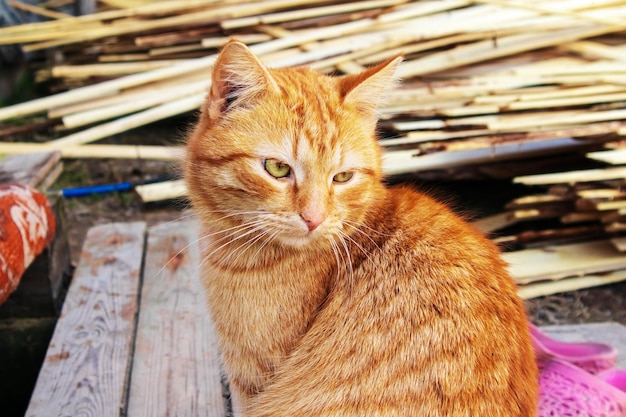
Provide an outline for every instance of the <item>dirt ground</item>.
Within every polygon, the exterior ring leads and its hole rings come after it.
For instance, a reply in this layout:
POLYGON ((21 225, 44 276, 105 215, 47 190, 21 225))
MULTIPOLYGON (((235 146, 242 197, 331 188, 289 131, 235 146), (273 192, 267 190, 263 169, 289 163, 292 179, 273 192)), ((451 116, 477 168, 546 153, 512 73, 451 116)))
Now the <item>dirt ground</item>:
MULTIPOLYGON (((182 218, 189 209, 185 201, 171 201, 145 206, 134 192, 127 192, 70 199, 65 202, 73 260, 77 260, 85 233, 93 225, 110 222, 123 222, 142 220, 153 225, 182 218)), ((527 300, 527 307, 531 320, 538 325, 615 321, 626 325, 626 282, 597 288, 575 291, 527 300)), ((128 181, 139 183, 156 178, 180 176, 180 168, 176 162, 124 160, 94 160, 66 160, 64 171, 54 187, 58 188, 128 181)), ((435 193, 437 197, 452 201, 457 209, 478 213, 486 211, 497 211, 508 197, 505 191, 511 189, 507 183, 492 184, 477 182, 459 182, 452 184, 421 184, 420 188, 435 193), (475 197, 476 192, 480 194, 480 198, 475 197)), ((181 143, 187 126, 193 122, 193 118, 178 118, 142 128, 108 139, 107 143, 172 145, 181 143)))

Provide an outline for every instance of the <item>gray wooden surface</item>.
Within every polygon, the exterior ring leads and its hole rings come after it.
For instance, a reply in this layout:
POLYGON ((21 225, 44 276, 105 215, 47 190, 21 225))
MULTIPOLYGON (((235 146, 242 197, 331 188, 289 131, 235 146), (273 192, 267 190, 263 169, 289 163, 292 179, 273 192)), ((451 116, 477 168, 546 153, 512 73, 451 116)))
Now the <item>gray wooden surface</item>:
POLYGON ((168 223, 153 228, 148 235, 147 249, 135 351, 132 369, 128 416, 224 417, 224 411, 218 354, 213 331, 213 326, 207 311, 205 296, 199 278, 200 257, 197 242, 198 224, 193 221, 168 223))
POLYGON ((8 155, 0 158, 0 183, 16 182, 36 188, 44 189, 52 183, 57 178, 61 171, 62 166, 60 161, 61 155, 59 151, 52 151, 48 152, 39 152, 26 154, 8 155))
POLYGON ((135 416, 140 417, 174 416, 183 417, 224 417, 225 409, 217 348, 199 277, 200 257, 197 242, 198 225, 194 220, 161 225, 150 230, 146 241, 146 228, 143 222, 105 225, 90 229, 69 291, 26 415, 30 417, 92 416, 97 417, 135 416))
POLYGON ((79 263, 67 296, 26 414, 27 417, 84 416, 117 417, 123 407, 132 345, 135 328, 135 318, 145 232, 145 222, 99 225, 88 232, 79 263))

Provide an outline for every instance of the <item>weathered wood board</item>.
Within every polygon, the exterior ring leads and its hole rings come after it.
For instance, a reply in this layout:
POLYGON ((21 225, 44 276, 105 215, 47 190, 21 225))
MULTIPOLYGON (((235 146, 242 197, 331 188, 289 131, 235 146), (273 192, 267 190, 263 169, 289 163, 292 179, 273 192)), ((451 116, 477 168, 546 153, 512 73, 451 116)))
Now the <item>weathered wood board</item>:
POLYGON ((8 155, 0 158, 0 183, 12 182, 16 182, 27 185, 34 188, 44 188, 52 183, 57 178, 61 171, 62 165, 60 161, 61 157, 61 153, 57 151, 46 151, 17 155, 8 155))
POLYGON ((525 284, 545 280, 555 280, 568 277, 581 276, 597 273, 626 269, 626 254, 620 252, 607 240, 596 241, 548 247, 539 249, 530 249, 514 252, 505 253, 501 256, 510 266, 509 271, 518 284, 525 284))
POLYGON ((149 233, 134 358, 132 368, 128 416, 224 417, 224 408, 218 354, 212 325, 205 302, 205 296, 199 278, 200 257, 197 242, 198 225, 196 221, 169 223, 155 227, 149 233))
POLYGON ((559 293, 612 284, 617 282, 626 281, 626 270, 618 270, 606 273, 587 275, 579 277, 575 277, 552 281, 536 282, 524 285, 518 287, 518 293, 522 299, 527 299, 554 294, 559 293))
POLYGON ((117 417, 124 408, 133 337, 135 332, 136 312, 145 237, 145 222, 111 224, 94 227, 88 232, 79 263, 67 296, 26 414, 29 417, 59 417, 85 415, 103 417, 117 417))

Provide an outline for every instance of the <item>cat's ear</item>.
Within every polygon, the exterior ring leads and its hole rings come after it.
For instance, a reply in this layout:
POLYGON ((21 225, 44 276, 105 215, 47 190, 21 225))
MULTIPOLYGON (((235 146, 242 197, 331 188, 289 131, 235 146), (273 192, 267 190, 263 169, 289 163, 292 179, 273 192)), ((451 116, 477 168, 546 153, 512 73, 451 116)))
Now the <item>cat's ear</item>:
POLYGON ((258 96, 269 89, 277 91, 278 86, 264 65, 250 50, 245 44, 235 40, 230 40, 222 49, 213 67, 212 83, 205 107, 205 111, 212 120, 220 117, 234 108, 251 105, 258 96))
POLYGON ((343 77, 340 86, 342 95, 344 99, 344 103, 354 105, 363 112, 369 113, 373 113, 383 98, 384 92, 391 87, 396 79, 395 74, 398 67, 402 61, 402 56, 397 56, 389 60, 378 65, 371 67, 360 73, 343 77))

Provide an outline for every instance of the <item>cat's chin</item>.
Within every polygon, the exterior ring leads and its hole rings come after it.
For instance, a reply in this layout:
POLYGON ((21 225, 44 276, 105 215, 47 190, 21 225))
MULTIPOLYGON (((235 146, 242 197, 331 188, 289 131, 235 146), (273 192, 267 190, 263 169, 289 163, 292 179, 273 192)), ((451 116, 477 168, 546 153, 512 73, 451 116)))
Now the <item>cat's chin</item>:
POLYGON ((310 233, 297 236, 291 235, 282 235, 277 238, 283 245, 299 249, 309 247, 316 244, 319 240, 319 235, 310 233))

